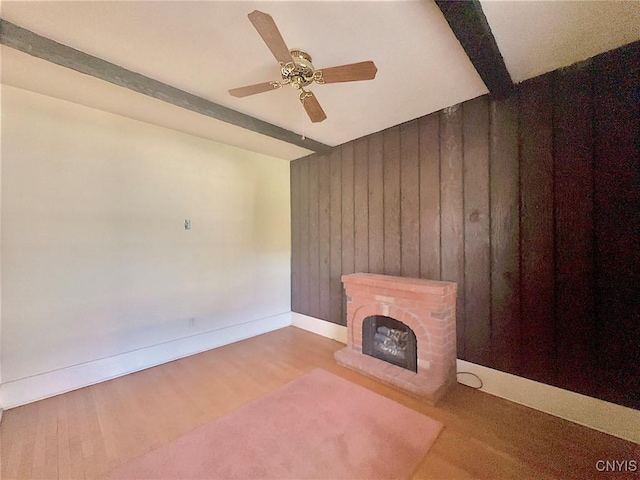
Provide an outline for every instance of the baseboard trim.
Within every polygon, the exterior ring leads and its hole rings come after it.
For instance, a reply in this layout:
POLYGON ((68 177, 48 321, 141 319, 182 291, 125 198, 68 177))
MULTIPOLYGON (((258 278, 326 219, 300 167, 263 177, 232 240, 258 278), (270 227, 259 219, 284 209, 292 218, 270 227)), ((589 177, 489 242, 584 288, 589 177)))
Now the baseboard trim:
MULTIPOLYGON (((458 359, 457 365, 458 372, 470 372, 476 374, 482 379, 483 385, 482 391, 573 422, 636 443, 640 443, 640 411, 545 384, 458 359)), ((459 376, 458 382, 471 386, 477 386, 477 381, 471 377, 459 376)))
POLYGON ((291 325, 317 334, 325 337, 334 339, 344 344, 347 344, 347 328, 344 326, 298 313, 294 312, 291 312, 291 325))
MULTIPOLYGON (((457 372, 472 372, 482 379, 483 385, 481 391, 561 418, 629 441, 640 443, 640 411, 576 393, 458 359, 457 372)), ((326 337, 335 339, 346 344, 347 331, 346 327, 308 316, 292 312, 292 325, 326 337)), ((458 376, 459 383, 477 388, 477 380, 470 376, 458 376)))
POLYGON ((284 313, 235 325, 113 356, 5 383, 0 386, 0 404, 4 409, 8 409, 81 388, 165 363, 272 331, 291 325, 291 312, 284 313))

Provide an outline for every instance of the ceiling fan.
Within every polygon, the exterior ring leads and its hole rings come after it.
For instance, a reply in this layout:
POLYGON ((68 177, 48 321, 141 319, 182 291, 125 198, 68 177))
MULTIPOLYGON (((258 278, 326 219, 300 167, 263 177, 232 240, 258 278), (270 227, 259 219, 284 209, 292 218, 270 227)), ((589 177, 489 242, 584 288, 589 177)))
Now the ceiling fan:
POLYGON ((281 80, 265 82, 229 90, 231 95, 239 98, 278 89, 285 85, 290 85, 299 92, 299 98, 309 117, 313 123, 321 122, 327 118, 314 93, 304 88, 315 82, 320 84, 369 80, 374 79, 378 69, 372 61, 367 61, 322 69, 315 69, 310 55, 302 50, 289 50, 272 17, 268 14, 255 10, 247 16, 280 65, 281 80))

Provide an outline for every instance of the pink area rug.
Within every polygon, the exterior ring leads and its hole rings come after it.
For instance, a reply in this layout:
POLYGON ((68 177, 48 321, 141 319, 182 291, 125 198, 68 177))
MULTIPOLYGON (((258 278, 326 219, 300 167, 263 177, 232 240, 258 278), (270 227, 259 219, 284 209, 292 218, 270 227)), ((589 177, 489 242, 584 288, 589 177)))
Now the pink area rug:
POLYGON ((108 479, 400 479, 408 478, 442 430, 442 424, 389 399, 320 369, 316 369, 262 398, 257 400, 117 468, 108 474, 108 479))

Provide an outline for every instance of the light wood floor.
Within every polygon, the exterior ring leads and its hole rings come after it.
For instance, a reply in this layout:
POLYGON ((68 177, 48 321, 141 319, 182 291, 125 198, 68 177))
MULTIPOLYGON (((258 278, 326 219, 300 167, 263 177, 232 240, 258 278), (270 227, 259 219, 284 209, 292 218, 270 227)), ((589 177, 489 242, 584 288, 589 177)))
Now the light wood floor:
MULTIPOLYGON (((470 478, 557 479, 615 478, 610 474, 599 473, 595 468, 596 460, 640 460, 639 446, 459 385, 435 408, 394 389, 335 364, 332 353, 343 346, 339 343, 293 327, 281 330, 69 393, 6 411, 1 425, 0 478, 7 480, 17 478, 97 478, 117 465, 170 441, 196 427, 213 420, 281 386, 316 367, 321 367, 443 422, 445 429, 413 475, 413 479, 466 479, 470 478)), ((631 478, 629 472, 619 478, 631 478)))

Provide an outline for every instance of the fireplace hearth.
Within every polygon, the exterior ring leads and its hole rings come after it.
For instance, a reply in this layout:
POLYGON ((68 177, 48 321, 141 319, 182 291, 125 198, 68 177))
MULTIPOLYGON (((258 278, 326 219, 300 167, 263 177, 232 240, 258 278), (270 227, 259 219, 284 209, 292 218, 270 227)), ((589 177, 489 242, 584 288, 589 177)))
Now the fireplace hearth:
POLYGON ((358 273, 342 276, 347 296, 347 347, 335 353, 335 357, 338 363, 366 374, 403 389, 432 403, 436 403, 456 381, 456 301, 457 287, 456 283, 371 274, 358 273))

